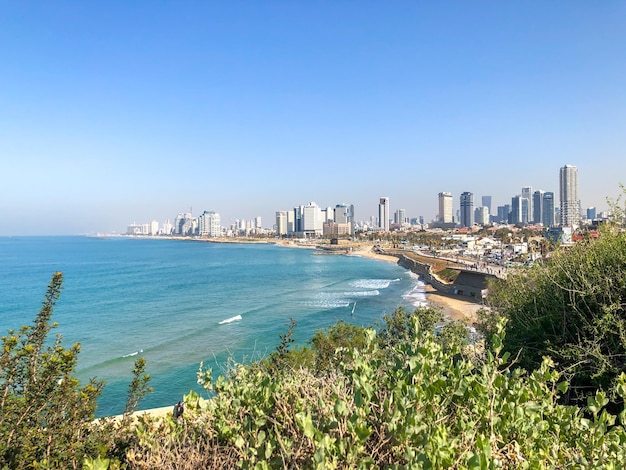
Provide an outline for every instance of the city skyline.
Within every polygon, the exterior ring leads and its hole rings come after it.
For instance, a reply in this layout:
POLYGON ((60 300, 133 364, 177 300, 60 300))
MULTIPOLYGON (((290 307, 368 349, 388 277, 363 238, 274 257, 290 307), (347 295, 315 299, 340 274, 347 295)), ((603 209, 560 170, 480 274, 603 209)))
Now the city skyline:
POLYGON ((450 191, 456 211, 461 193, 472 192, 476 208, 484 196, 491 196, 492 213, 526 187, 554 193, 555 207, 559 207, 559 168, 569 164, 578 167, 578 196, 582 208, 608 209, 607 198, 618 198, 626 171, 626 111, 626 59, 624 55, 626 7, 622 2, 580 3, 563 0, 535 5, 455 1, 427 4, 363 2, 358 5, 325 1, 309 4, 280 1, 270 3, 120 2, 85 4, 62 1, 42 5, 13 0, 3 4, 2 57, 0 64, 0 235, 50 235, 124 231, 131 221, 170 220, 188 207, 220 213, 222 225, 260 216, 267 227, 277 211, 311 200, 325 207, 344 201, 354 205, 358 221, 377 216, 380 195, 389 197, 389 215, 403 208, 407 217, 433 220, 439 212, 437 194, 450 191))
POLYGON ((583 211, 578 195, 578 168, 572 165, 565 165, 559 169, 560 193, 560 208, 555 208, 554 192, 541 189, 533 190, 532 186, 521 187, 521 193, 511 196, 511 203, 498 206, 495 212, 491 209, 492 197, 486 194, 481 197, 481 205, 474 206, 474 194, 470 192, 461 192, 456 218, 454 214, 453 195, 449 192, 439 192, 438 197, 438 213, 432 220, 426 221, 423 216, 407 217, 406 210, 400 207, 394 211, 392 220, 389 197, 380 196, 377 217, 370 216, 369 220, 356 218, 354 205, 343 203, 323 208, 314 202, 296 206, 291 209, 276 211, 272 226, 263 226, 260 215, 251 220, 238 219, 224 226, 220 226, 220 216, 214 211, 206 211, 198 218, 193 217, 191 211, 178 214, 173 225, 167 218, 161 231, 157 220, 146 223, 129 225, 126 234, 175 234, 184 235, 197 233, 202 236, 234 236, 237 232, 267 234, 274 230, 277 236, 299 234, 306 237, 333 234, 354 234, 354 229, 389 231, 393 225, 393 230, 425 225, 439 229, 468 228, 477 225, 542 225, 547 228, 562 227, 578 228, 585 218, 589 223, 598 216, 605 218, 610 215, 606 211, 598 212, 597 207, 589 207, 583 211), (202 230, 202 216, 211 215, 212 230, 202 230))

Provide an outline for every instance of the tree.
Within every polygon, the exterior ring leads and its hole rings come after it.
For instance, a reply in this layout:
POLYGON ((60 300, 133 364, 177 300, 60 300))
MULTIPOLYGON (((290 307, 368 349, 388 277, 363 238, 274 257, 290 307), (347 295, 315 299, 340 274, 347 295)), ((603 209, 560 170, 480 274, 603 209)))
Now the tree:
POLYGON ((61 345, 62 337, 58 334, 52 343, 47 341, 49 332, 58 325, 51 322, 52 312, 62 290, 63 273, 55 272, 48 287, 42 307, 31 326, 24 326, 18 331, 10 330, 7 336, 2 337, 2 351, 0 357, 0 465, 16 469, 42 467, 77 468, 85 454, 96 452, 96 444, 91 437, 92 426, 97 398, 100 394, 104 384, 93 379, 81 387, 73 376, 80 347, 78 343, 67 349, 61 345))

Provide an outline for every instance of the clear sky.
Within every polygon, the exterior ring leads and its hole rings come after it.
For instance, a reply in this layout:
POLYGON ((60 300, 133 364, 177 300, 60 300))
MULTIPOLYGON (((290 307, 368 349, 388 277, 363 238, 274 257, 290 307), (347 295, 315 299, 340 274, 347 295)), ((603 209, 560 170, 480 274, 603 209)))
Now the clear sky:
POLYGON ((313 201, 324 207, 344 202, 354 204, 358 220, 377 214, 378 197, 389 196, 391 212, 403 207, 409 217, 424 216, 428 222, 437 214, 437 193, 451 191, 457 208, 461 191, 473 192, 478 206, 482 195, 492 195, 492 209, 507 203, 526 186, 555 192, 558 204, 559 168, 567 163, 578 167, 581 206, 607 209, 606 198, 617 198, 626 179, 626 2, 620 1, 291 1, 45 1, 2 0, 0 6, 0 235, 63 234, 124 231, 129 223, 163 222, 192 207, 195 215, 211 209, 221 214, 222 223, 262 216, 265 228, 273 225, 275 212, 313 201))

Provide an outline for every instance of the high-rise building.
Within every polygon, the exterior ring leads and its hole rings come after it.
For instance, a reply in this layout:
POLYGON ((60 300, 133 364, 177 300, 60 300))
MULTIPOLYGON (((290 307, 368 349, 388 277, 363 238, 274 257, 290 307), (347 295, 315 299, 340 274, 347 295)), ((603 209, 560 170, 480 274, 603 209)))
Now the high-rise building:
POLYGON ((165 219, 167 220, 163 223, 162 233, 165 235, 171 235, 173 228, 173 227, 169 219, 165 219))
POLYGON ((287 216, 288 211, 276 211, 276 234, 279 236, 285 235, 288 233, 287 216))
POLYGON ((521 208, 522 206, 521 212, 522 216, 521 217, 521 223, 525 225, 529 223, 530 219, 530 214, 531 200, 527 198, 523 197, 521 199, 521 208))
POLYGON ((532 186, 522 187, 521 197, 527 199, 527 206, 526 213, 522 215, 523 223, 528 223, 532 221, 533 215, 533 195, 532 186))
POLYGON ((560 170, 560 206, 561 226, 566 226, 573 227, 578 226, 580 218, 580 204, 578 198, 578 172, 577 167, 570 165, 565 165, 560 170))
POLYGON ((533 210, 531 222, 534 223, 542 223, 543 215, 543 203, 544 191, 540 190, 536 190, 533 194, 533 199, 532 204, 533 210))
POLYGON ((439 222, 446 224, 453 223, 453 195, 449 192, 440 192, 438 196, 439 204, 439 222))
POLYGON ((474 224, 474 222, 473 193, 469 192, 463 192, 460 196, 460 222, 461 226, 466 227, 472 227, 474 224))
POLYGON ((334 222, 339 223, 346 223, 350 224, 350 235, 353 235, 355 230, 354 215, 354 206, 343 203, 335 205, 334 214, 334 222))
POLYGON ((310 202, 305 206, 303 207, 302 218, 302 232, 308 236, 320 236, 323 232, 323 225, 324 221, 321 208, 314 202, 310 202))
POLYGON ((474 217, 475 223, 481 225, 485 226, 489 224, 490 220, 489 221, 490 217, 488 209, 486 206, 480 206, 482 207, 477 207, 474 212, 474 217))
POLYGON ((389 197, 380 197, 379 202, 379 225, 378 223, 379 228, 385 231, 389 231, 390 210, 389 203, 389 197))
POLYGON ((220 218, 219 214, 213 211, 204 211, 198 218, 198 235, 203 236, 217 237, 221 235, 221 231, 220 218))
POLYGON ((292 234, 296 231, 295 228, 295 210, 290 210, 288 211, 287 212, 287 234, 292 234))
POLYGON ((547 227, 551 227, 555 226, 555 217, 554 192, 545 192, 542 199, 543 203, 542 217, 541 221, 543 225, 547 227))
POLYGON ((398 225, 403 225, 406 221, 406 213, 405 209, 398 209, 394 214, 394 223, 398 225))
POLYGON ((522 217, 523 211, 522 202, 523 198, 519 195, 517 195, 512 197, 511 204, 511 210, 509 216, 509 222, 512 224, 522 224, 522 217))
POLYGON ((488 195, 486 196, 482 196, 482 206, 487 208, 487 211, 490 216, 492 214, 491 209, 492 197, 488 195))
POLYGON ((293 232, 296 233, 301 233, 303 230, 302 220, 303 218, 303 212, 304 206, 300 205, 302 206, 296 206, 293 211, 294 213, 294 227, 293 232))
POLYGON ((597 218, 597 214, 596 207, 590 207, 586 209, 587 220, 594 220, 597 218))
POLYGON ((510 205, 506 204, 507 205, 499 206, 497 208, 497 213, 496 218, 497 222, 502 223, 508 223, 509 219, 509 215, 511 210, 510 205))

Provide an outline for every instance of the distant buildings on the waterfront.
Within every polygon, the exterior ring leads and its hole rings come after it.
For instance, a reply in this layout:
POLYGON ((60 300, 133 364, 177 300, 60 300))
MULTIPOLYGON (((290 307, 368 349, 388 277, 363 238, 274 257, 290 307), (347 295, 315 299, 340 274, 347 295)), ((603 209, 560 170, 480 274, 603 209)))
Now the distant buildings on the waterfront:
POLYGON ((578 197, 578 169, 571 165, 566 165, 560 168, 559 181, 559 193, 560 201, 555 201, 555 195, 554 191, 534 190, 531 185, 522 187, 520 193, 512 196, 510 204, 505 204, 497 207, 494 214, 491 210, 492 196, 481 196, 482 207, 474 207, 474 195, 470 192, 461 193, 459 199, 459 209, 455 218, 452 211, 453 195, 449 192, 440 192, 438 196, 438 204, 439 210, 436 220, 429 226, 441 228, 483 226, 491 224, 534 225, 546 227, 568 227, 573 229, 600 219, 607 218, 607 213, 598 214, 594 206, 583 213, 581 203, 578 197))
POLYGON ((530 185, 522 187, 520 193, 512 196, 509 204, 500 205, 492 213, 492 197, 484 194, 480 199, 481 205, 476 207, 474 195, 471 191, 463 191, 458 198, 458 211, 454 212, 454 197, 451 192, 443 191, 438 194, 438 212, 435 219, 426 224, 423 216, 409 218, 405 209, 397 209, 392 213, 389 196, 378 197, 378 214, 366 220, 356 220, 354 205, 343 203, 323 208, 314 202, 296 206, 291 209, 276 211, 272 228, 262 228, 261 216, 250 220, 238 219, 226 226, 222 225, 219 213, 205 210, 200 216, 193 216, 191 210, 178 214, 172 223, 168 220, 161 224, 154 220, 148 224, 130 224, 127 229, 128 235, 165 235, 206 237, 263 236, 314 238, 323 236, 336 237, 354 236, 356 232, 385 231, 435 228, 442 229, 462 228, 471 229, 476 226, 486 226, 494 224, 525 226, 533 225, 548 228, 566 227, 571 230, 600 218, 609 217, 606 213, 598 214, 595 207, 588 208, 583 215, 578 193, 578 168, 571 165, 560 167, 559 180, 559 205, 556 204, 554 191, 534 190, 530 185))

